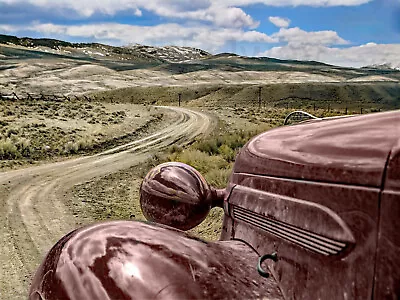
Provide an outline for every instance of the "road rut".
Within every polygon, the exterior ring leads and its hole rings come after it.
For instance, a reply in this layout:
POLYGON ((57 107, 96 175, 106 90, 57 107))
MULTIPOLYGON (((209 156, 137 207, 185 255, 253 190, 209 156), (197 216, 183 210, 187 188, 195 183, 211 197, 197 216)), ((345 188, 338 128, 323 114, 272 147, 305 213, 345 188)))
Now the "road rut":
POLYGON ((66 205, 66 194, 74 185, 82 183, 96 177, 108 174, 137 165, 148 159, 150 154, 161 150, 173 144, 181 145, 193 141, 195 137, 208 131, 211 125, 211 120, 206 114, 182 108, 159 107, 163 109, 169 109, 176 112, 176 119, 162 130, 147 137, 113 149, 94 155, 25 169, 6 172, 0 174, 0 266, 0 299, 26 299, 31 278, 49 248, 64 235, 76 227, 76 219, 66 205))

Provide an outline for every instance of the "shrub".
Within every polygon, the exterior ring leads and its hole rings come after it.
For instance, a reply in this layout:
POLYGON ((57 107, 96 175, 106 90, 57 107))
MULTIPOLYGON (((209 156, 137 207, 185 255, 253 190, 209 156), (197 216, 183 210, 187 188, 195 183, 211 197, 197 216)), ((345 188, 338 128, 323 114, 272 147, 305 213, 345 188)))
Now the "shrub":
POLYGON ((226 187, 227 183, 228 183, 229 177, 233 169, 229 168, 225 168, 227 169, 213 169, 208 172, 204 175, 207 182, 212 186, 218 188, 222 188, 226 187))
POLYGON ((183 151, 182 147, 175 145, 171 146, 169 149, 169 153, 172 154, 177 153, 181 153, 183 151))
POLYGON ((210 156, 207 154, 198 150, 186 150, 178 154, 173 154, 169 156, 169 161, 178 161, 190 165, 196 169, 200 172, 204 174, 208 172, 213 169, 223 169, 229 166, 229 163, 220 156, 210 156))
POLYGON ((229 162, 233 162, 235 159, 236 155, 236 151, 235 151, 227 145, 225 144, 221 146, 220 146, 218 150, 219 154, 222 155, 222 156, 225 160, 229 162))
POLYGON ((19 130, 15 128, 10 128, 6 131, 6 135, 7 137, 11 137, 13 135, 17 135, 19 134, 19 130))
POLYGON ((73 154, 77 153, 79 149, 78 144, 71 141, 67 142, 64 146, 64 152, 67 154, 73 154))
POLYGON ((0 159, 4 160, 5 159, 15 159, 20 157, 21 155, 18 150, 16 146, 11 139, 7 138, 8 139, 4 139, 0 140, 0 159))
POLYGON ((203 141, 197 143, 196 146, 196 148, 200 151, 210 154, 210 155, 219 153, 218 152, 218 149, 220 145, 218 145, 218 140, 216 139, 211 139, 203 141))
POLYGON ((31 143, 29 139, 24 138, 20 138, 16 141, 15 146, 17 147, 18 151, 22 156, 26 157, 30 157, 30 156, 32 152, 31 143))
POLYGON ((76 142, 78 150, 78 151, 83 150, 89 150, 93 148, 93 140, 89 138, 85 137, 82 138, 76 142))

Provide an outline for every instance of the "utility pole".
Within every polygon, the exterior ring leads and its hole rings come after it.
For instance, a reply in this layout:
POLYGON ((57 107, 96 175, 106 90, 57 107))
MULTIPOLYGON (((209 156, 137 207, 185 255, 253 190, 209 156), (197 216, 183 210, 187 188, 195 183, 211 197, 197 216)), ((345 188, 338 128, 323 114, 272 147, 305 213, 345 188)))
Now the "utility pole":
POLYGON ((178 98, 179 108, 181 105, 181 100, 182 94, 180 93, 178 94, 178 98))

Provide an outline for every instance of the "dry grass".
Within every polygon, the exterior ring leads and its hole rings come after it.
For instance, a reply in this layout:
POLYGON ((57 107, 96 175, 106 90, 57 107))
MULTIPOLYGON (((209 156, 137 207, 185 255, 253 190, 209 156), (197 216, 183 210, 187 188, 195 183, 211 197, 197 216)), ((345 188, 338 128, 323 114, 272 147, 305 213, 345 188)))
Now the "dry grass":
POLYGON ((100 151, 107 148, 128 142, 137 137, 144 134, 153 128, 157 128, 166 116, 155 109, 140 105, 100 103, 77 100, 61 102, 57 101, 27 100, 0 100, 0 170, 24 164, 51 160, 78 154, 87 154, 100 151))
MULTIPOLYGON (((264 122, 262 114, 255 113, 251 110, 247 110, 234 117, 228 119, 235 122, 230 125, 224 121, 220 121, 217 128, 212 135, 185 148, 174 146, 170 147, 167 152, 153 155, 146 163, 115 174, 109 175, 75 187, 73 194, 71 206, 74 213, 82 218, 82 223, 88 223, 99 220, 116 220, 125 219, 144 220, 139 203, 139 187, 143 178, 151 168, 161 163, 169 161, 179 161, 190 165, 200 171, 209 184, 217 188, 222 188, 226 187, 237 153, 251 137, 260 132, 276 126, 274 117, 272 123, 264 122), (245 129, 238 128, 238 119, 248 123, 245 129), (256 120, 249 121, 252 117, 256 120)), ((188 232, 192 234, 207 240, 218 240, 221 230, 223 215, 223 210, 219 208, 214 208, 204 222, 188 232)), ((282 120, 276 123, 284 122, 282 120)))

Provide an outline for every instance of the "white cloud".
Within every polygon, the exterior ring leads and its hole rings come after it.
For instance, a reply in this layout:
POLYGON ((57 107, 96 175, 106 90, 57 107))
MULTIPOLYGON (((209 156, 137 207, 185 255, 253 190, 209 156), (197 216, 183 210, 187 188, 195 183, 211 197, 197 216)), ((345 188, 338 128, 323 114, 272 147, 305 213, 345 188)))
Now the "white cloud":
POLYGON ((18 27, 10 25, 4 24, 0 24, 0 31, 3 32, 14 32, 18 31, 18 27))
MULTIPOLYGON (((255 4, 262 4, 270 6, 282 7, 287 6, 312 6, 316 7, 339 6, 356 6, 368 3, 374 0, 227 0, 223 1, 230 5, 234 6, 245 6, 255 4)), ((212 0, 217 1, 219 0, 212 0)))
POLYGON ((220 4, 216 4, 206 8, 193 11, 186 11, 178 13, 171 12, 171 15, 167 15, 170 17, 193 20, 203 21, 207 21, 217 26, 224 28, 256 28, 259 26, 259 22, 255 21, 251 16, 245 13, 242 9, 235 7, 226 7, 220 4))
POLYGON ((84 1, 78 0, 0 0, 0 4, 5 3, 11 5, 20 5, 28 4, 45 9, 53 9, 60 12, 65 11, 72 10, 82 17, 88 18, 96 14, 116 15, 119 12, 131 12, 131 14, 140 17, 142 14, 142 10, 146 10, 160 16, 175 19, 179 19, 201 21, 209 22, 220 27, 229 28, 241 28, 245 27, 250 28, 255 28, 260 24, 251 17, 240 8, 231 6, 226 2, 210 0, 194 0, 190 1, 170 0, 89 0, 84 1))
POLYGON ((138 26, 114 23, 106 23, 83 25, 74 25, 70 26, 47 23, 45 24, 38 23, 25 26, 13 27, 6 27, 7 25, 0 25, 0 29, 4 28, 5 32, 12 33, 29 30, 43 35, 55 37, 60 36, 67 36, 73 38, 83 38, 95 40, 99 42, 125 45, 135 43, 151 45, 167 45, 190 46, 204 49, 212 52, 216 52, 228 42, 242 42, 273 43, 277 41, 266 34, 254 30, 246 31, 241 29, 229 28, 216 28, 208 26, 187 26, 171 23, 154 26, 138 26))
POLYGON ((259 54, 259 56, 267 56, 282 59, 311 60, 323 62, 334 65, 343 66, 359 67, 377 64, 389 63, 395 66, 400 66, 400 44, 383 44, 369 43, 365 45, 343 48, 328 47, 323 45, 300 45, 291 44, 281 47, 275 47, 269 50, 259 54))
POLYGON ((142 16, 142 11, 139 9, 137 7, 134 11, 134 15, 140 17, 142 16))
POLYGON ((19 7, 27 4, 47 10, 65 11, 72 10, 82 17, 90 17, 97 13, 110 15, 114 15, 119 12, 125 12, 130 11, 132 15, 141 16, 143 9, 164 17, 208 21, 220 26, 229 27, 244 27, 255 28, 258 24, 251 17, 243 11, 240 7, 256 4, 262 4, 270 6, 298 6, 302 5, 311 6, 354 6, 364 4, 373 0, 282 0, 278 1, 274 0, 195 0, 188 1, 174 0, 86 0, 84 1, 78 0, 0 0, 0 4, 14 5, 19 7))
POLYGON ((271 16, 270 18, 269 16, 269 21, 276 26, 281 28, 285 28, 289 27, 291 21, 290 20, 286 18, 278 17, 271 16))
POLYGON ((281 28, 278 32, 273 34, 272 37, 282 42, 286 42, 292 45, 341 45, 348 44, 349 42, 340 37, 335 31, 321 31, 309 32, 302 30, 297 27, 292 28, 281 28))

